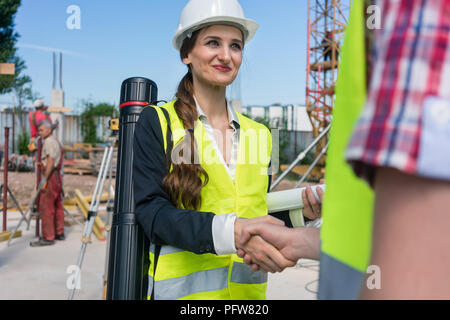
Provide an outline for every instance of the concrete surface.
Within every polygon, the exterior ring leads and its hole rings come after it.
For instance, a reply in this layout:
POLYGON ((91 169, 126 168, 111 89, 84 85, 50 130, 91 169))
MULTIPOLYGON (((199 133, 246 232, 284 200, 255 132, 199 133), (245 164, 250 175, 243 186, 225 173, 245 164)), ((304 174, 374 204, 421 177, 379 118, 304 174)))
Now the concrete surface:
MULTIPOLYGON (((84 226, 75 224, 65 229, 66 241, 58 241, 53 246, 33 248, 29 246, 30 241, 37 240, 34 236, 36 222, 32 221, 30 230, 26 231, 26 225, 22 225, 22 236, 12 240, 11 245, 7 248, 7 242, 0 242, 0 300, 10 299, 29 300, 37 299, 52 300, 63 300, 67 299, 69 292, 66 286, 75 272, 69 266, 76 265, 81 247, 81 237, 84 226)), ((307 300, 316 299, 316 295, 307 290, 317 291, 318 262, 303 260, 296 267, 288 269, 281 273, 269 275, 267 298, 271 300, 307 300)), ((74 300, 86 299, 91 300, 102 299, 103 289, 103 279, 106 243, 98 241, 92 234, 92 243, 88 245, 84 258, 81 273, 81 289, 76 291, 74 300)), ((21 214, 15 212, 8 212, 8 230, 13 229, 17 224, 21 214)))

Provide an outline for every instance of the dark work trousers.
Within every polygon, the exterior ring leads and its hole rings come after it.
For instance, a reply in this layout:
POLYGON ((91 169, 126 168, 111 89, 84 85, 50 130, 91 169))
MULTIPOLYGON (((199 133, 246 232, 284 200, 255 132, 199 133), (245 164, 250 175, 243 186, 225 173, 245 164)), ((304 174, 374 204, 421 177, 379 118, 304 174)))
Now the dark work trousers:
POLYGON ((53 173, 48 181, 47 186, 45 191, 41 192, 39 202, 40 210, 40 214, 42 221, 42 234, 44 239, 52 241, 58 236, 64 234, 64 209, 62 203, 62 199, 61 195, 62 191, 62 178, 58 171, 53 172, 53 173))

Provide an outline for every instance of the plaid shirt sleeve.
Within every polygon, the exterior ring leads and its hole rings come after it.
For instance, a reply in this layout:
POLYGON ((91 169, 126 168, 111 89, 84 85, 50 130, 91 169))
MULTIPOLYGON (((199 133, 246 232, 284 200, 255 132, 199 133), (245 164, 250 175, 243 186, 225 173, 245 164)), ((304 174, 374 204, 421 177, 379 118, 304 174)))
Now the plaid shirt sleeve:
POLYGON ((371 46, 370 78, 368 84, 368 93, 366 105, 355 128, 346 153, 347 160, 357 175, 365 179, 373 186, 375 167, 391 167, 406 173, 431 178, 450 180, 450 0, 381 0, 376 3, 381 9, 381 29, 374 31, 371 46))

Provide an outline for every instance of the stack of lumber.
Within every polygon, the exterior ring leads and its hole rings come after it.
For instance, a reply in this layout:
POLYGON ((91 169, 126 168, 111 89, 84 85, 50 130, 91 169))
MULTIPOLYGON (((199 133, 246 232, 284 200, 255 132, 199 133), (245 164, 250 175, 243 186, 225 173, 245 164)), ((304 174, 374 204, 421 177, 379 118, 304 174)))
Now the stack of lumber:
MULTIPOLYGON (((105 147, 93 147, 92 144, 82 143, 78 143, 71 146, 66 146, 64 147, 66 155, 64 166, 64 172, 70 174, 77 174, 81 175, 88 174, 98 175, 105 150, 105 147), (67 158, 68 155, 72 156, 74 158, 67 158)), ((112 174, 115 178, 116 163, 117 157, 117 147, 114 151, 112 162, 112 174)))
POLYGON ((65 159, 64 162, 64 173, 73 174, 77 174, 82 175, 87 174, 91 174, 93 173, 91 163, 92 162, 88 159, 65 159))
MULTIPOLYGON (((89 155, 91 164, 91 167, 94 175, 98 175, 98 174, 100 170, 101 164, 104 154, 105 148, 92 148, 92 149, 89 155)), ((117 162, 117 155, 118 151, 116 147, 113 152, 112 165, 112 176, 115 177, 116 166, 117 162)))

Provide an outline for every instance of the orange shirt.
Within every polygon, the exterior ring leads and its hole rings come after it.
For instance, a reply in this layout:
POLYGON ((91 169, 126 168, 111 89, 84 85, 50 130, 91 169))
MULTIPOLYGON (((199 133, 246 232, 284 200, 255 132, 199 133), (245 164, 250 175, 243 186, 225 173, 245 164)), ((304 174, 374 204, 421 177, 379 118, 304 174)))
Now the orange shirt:
POLYGON ((51 123, 51 120, 49 116, 43 112, 38 110, 34 111, 29 112, 28 118, 29 120, 31 132, 31 136, 32 138, 36 137, 37 133, 37 124, 38 124, 42 121, 48 118, 48 119, 51 123), (33 121, 33 117, 32 116, 34 112, 35 114, 35 121, 33 121))

